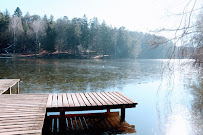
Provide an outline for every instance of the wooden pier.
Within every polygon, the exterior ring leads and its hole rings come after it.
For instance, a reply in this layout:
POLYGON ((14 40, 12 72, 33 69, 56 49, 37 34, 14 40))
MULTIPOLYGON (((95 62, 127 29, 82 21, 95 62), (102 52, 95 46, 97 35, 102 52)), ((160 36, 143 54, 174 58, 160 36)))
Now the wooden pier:
POLYGON ((6 92, 7 91, 9 91, 10 95, 12 92, 12 87, 17 84, 17 93, 19 93, 19 85, 20 79, 0 79, 0 95, 6 92))
MULTIPOLYGON (((17 134, 42 134, 42 129, 43 129, 44 134, 57 132, 58 133, 66 133, 86 131, 91 131, 91 127, 98 126, 98 128, 103 126, 106 121, 111 126, 106 126, 102 131, 118 128, 122 128, 122 123, 125 123, 125 108, 135 107, 138 104, 119 92, 92 92, 90 93, 70 93, 32 94, 4 94, 0 95, 0 135, 4 135, 6 134, 10 135, 17 134), (107 112, 102 114, 76 114, 72 115, 67 113, 71 111, 82 111, 85 110, 107 110, 107 112), (110 112, 110 109, 121 109, 121 118, 118 113, 110 112), (54 116, 46 115, 51 112, 60 112, 60 115, 54 116), (74 126, 82 125, 83 122, 82 131, 79 127, 77 131, 74 126), (50 125, 54 125, 54 127, 50 128, 50 125), (101 121, 100 125, 97 123, 101 121), (70 129, 72 126, 74 130, 70 129), (58 124, 56 123, 58 118, 58 124), (79 123, 77 124, 73 123, 79 123)), ((127 127, 124 124, 123 127, 127 127)))
POLYGON ((4 135, 25 134, 38 134, 40 135, 42 133, 42 129, 46 112, 46 104, 48 96, 48 94, 3 94, 1 95, 0 96, 0 135, 4 135))
MULTIPOLYGON (((135 127, 134 125, 130 125, 126 122, 122 122, 121 124, 120 119, 119 112, 111 112, 109 113, 99 113, 79 114, 66 114, 65 117, 66 122, 65 126, 66 130, 65 134, 91 134, 89 135, 96 134, 102 134, 106 133, 111 134, 120 134, 135 133, 135 127)), ((43 130, 43 134, 59 134, 61 133, 60 129, 62 118, 61 119, 60 115, 49 115, 45 120, 43 130)))
MULTIPOLYGON (((107 109, 108 113, 110 110, 111 109, 121 109, 121 121, 124 121, 125 119, 125 108, 128 108, 135 107, 137 103, 133 101, 119 92, 93 92, 89 93, 66 93, 50 94, 47 102, 47 112, 52 112, 54 111, 63 113, 66 111, 74 111, 93 110, 102 110, 107 109)), ((66 114, 61 114, 62 116, 66 114)))

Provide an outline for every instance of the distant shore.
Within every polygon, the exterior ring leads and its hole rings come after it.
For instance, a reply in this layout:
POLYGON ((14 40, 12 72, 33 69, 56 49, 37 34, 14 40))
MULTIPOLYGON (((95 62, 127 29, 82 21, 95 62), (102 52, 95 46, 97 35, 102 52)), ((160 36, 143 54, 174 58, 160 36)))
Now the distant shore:
POLYGON ((7 54, 0 54, 0 58, 51 58, 56 59, 54 58, 58 59, 56 58, 72 59, 110 59, 114 58, 114 59, 116 58, 108 55, 96 55, 92 56, 86 55, 75 55, 66 53, 62 53, 46 54, 35 54, 37 55, 33 54, 16 54, 11 53, 7 54))

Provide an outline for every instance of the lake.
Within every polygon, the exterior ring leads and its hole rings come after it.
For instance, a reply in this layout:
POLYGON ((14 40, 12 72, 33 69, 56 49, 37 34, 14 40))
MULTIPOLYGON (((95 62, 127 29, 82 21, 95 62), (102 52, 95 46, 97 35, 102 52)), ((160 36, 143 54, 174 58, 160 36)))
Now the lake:
POLYGON ((130 125, 135 125, 136 135, 159 135, 163 134, 170 135, 198 135, 203 134, 203 73, 201 68, 193 66, 193 60, 172 60, 126 59, 100 60, 81 60, 59 59, 0 59, 0 79, 6 79, 17 78, 21 79, 20 86, 20 93, 40 93, 85 92, 117 91, 119 91, 139 103, 136 108, 126 109, 126 120, 130 125))

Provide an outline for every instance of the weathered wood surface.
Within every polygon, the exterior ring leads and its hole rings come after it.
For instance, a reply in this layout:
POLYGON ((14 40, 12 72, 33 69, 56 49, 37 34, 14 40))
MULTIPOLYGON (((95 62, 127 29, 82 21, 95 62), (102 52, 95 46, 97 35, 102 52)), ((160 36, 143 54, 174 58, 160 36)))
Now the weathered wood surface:
MULTIPOLYGON (((60 111, 60 122, 63 127, 66 128, 67 123, 71 123, 73 128, 76 126, 81 128, 84 123, 88 124, 93 125, 97 124, 103 117, 99 117, 99 119, 92 119, 86 115, 83 116, 81 115, 74 116, 70 115, 65 115, 65 111, 74 111, 91 110, 110 109, 135 107, 137 103, 133 101, 119 92, 93 92, 89 93, 75 93, 41 94, 4 94, 0 95, 0 135, 27 134, 42 134, 42 129, 46 113, 50 111, 60 111)), ((102 122, 104 126, 105 121, 111 125, 110 127, 115 127, 115 122, 119 122, 120 116, 116 118, 112 118, 105 117, 106 119, 102 122)), ((57 124, 56 122, 58 118, 53 118, 54 123, 54 131, 57 130, 57 124)), ((100 123, 97 127, 103 127, 100 123)), ((85 127, 89 130, 91 126, 85 127)), ((64 132, 66 130, 62 129, 60 130, 64 132)), ((107 115, 111 112, 107 111, 107 115)))
POLYGON ((64 108, 67 111, 71 111, 90 110, 110 109, 123 108, 121 107, 128 108, 135 107, 137 103, 133 101, 119 92, 93 92, 89 93, 63 93, 55 94, 57 93, 49 94, 49 96, 47 104, 47 109, 50 110, 54 111, 55 109, 56 111, 60 108, 64 108))
MULTIPOLYGON (((64 131, 68 134, 106 134, 118 134, 123 133, 121 134, 131 133, 135 133, 135 127, 134 125, 130 125, 126 122, 124 122, 120 123, 120 119, 119 112, 112 112, 110 113, 101 113, 81 114, 67 114, 65 117, 65 122, 66 120, 65 127, 66 131, 64 131)), ((44 134, 61 134, 65 132, 61 132, 61 126, 65 126, 60 124, 61 119, 60 115, 51 115, 53 116, 48 116, 45 120, 43 131, 44 134)))
POLYGON ((20 79, 0 79, 0 96, 2 94, 8 90, 16 84, 19 83, 20 79))
POLYGON ((93 110, 100 110, 107 109, 108 113, 110 110, 111 109, 121 109, 121 117, 120 121, 123 122, 125 121, 125 108, 129 108, 134 107, 138 104, 119 92, 91 92, 89 93, 66 93, 60 94, 62 93, 56 94, 57 93, 49 94, 49 96, 47 104, 47 112, 60 112, 61 117, 63 117, 62 119, 64 120, 62 123, 66 124, 65 123, 65 115, 65 111, 74 111, 93 110))
POLYGON ((0 135, 4 135, 25 134, 41 134, 45 116, 46 112, 46 105, 48 97, 48 94, 2 94, 0 97, 0 135))

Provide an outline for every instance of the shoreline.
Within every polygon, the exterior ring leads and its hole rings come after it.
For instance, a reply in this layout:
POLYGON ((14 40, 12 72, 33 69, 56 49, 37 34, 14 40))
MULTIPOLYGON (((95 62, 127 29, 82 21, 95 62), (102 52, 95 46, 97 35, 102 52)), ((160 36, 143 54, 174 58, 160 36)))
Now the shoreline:
POLYGON ((64 53, 59 53, 61 54, 56 53, 58 54, 35 54, 37 55, 33 54, 0 54, 0 58, 28 58, 39 59, 43 58, 42 59, 44 58, 51 59, 116 59, 116 57, 107 55, 95 55, 91 56, 87 55, 76 55, 64 53))

